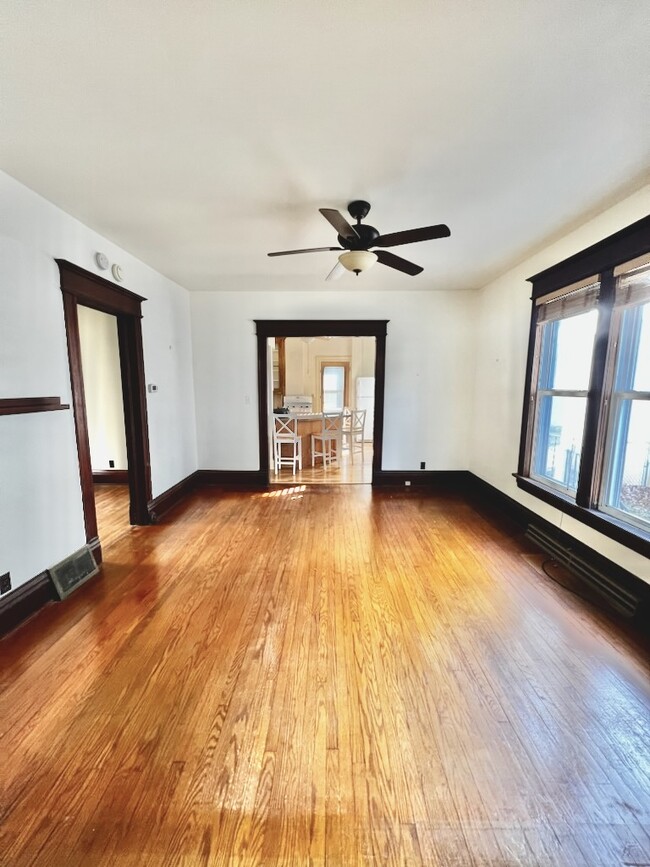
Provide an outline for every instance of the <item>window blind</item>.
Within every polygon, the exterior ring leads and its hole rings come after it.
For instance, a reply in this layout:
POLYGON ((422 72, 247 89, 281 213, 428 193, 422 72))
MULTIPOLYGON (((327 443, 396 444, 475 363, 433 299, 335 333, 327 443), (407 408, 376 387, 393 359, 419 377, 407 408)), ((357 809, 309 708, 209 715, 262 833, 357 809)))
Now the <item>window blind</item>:
POLYGON ((616 293, 615 302, 616 306, 626 306, 642 304, 650 302, 650 259, 646 259, 645 264, 636 265, 618 276, 616 286, 616 293))
POLYGON ((555 291, 536 300, 538 311, 537 322, 540 323, 562 319, 586 313, 596 308, 600 289, 600 284, 597 278, 593 277, 555 291))

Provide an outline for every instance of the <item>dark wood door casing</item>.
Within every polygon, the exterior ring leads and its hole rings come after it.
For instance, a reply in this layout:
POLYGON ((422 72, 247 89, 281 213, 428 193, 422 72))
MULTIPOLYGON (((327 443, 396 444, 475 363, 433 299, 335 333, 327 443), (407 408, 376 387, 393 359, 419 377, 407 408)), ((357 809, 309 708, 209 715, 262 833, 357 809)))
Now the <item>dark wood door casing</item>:
POLYGON ((82 305, 116 316, 123 398, 130 499, 130 522, 139 526, 152 523, 149 506, 152 497, 147 412, 141 322, 141 303, 146 299, 65 260, 57 260, 60 273, 68 348, 72 394, 86 535, 87 543, 95 542, 97 538, 97 524, 94 496, 77 308, 82 305))
POLYGON ((381 473, 383 446, 386 339, 388 320, 255 320, 257 336, 259 445, 260 463, 260 471, 263 475, 267 486, 269 482, 269 461, 267 387, 268 375, 267 350, 268 337, 316 337, 320 336, 353 337, 375 336, 376 343, 375 366, 375 403, 373 441, 373 485, 377 474, 381 473))

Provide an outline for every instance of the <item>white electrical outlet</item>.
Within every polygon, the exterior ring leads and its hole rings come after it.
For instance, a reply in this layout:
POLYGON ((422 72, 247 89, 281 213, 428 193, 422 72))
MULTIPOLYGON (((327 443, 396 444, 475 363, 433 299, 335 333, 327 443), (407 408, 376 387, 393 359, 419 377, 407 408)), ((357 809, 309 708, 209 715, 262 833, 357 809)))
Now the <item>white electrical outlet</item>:
POLYGON ((411 481, 409 480, 407 480, 404 482, 405 486, 411 486, 411 481))

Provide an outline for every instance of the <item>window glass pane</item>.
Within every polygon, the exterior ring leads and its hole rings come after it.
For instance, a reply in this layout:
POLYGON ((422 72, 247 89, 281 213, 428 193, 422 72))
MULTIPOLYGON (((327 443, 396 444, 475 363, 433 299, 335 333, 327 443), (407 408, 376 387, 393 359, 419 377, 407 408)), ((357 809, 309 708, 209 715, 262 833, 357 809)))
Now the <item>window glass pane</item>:
MULTIPOLYGON (((650 302, 640 307, 636 308, 636 315, 640 321, 638 325, 639 331, 638 349, 636 354, 634 375, 632 385, 632 390, 641 391, 650 391, 650 302)), ((625 317, 632 317, 634 314, 633 310, 627 309, 624 314, 625 317)))
POLYGON ((609 449, 609 477, 605 505, 624 512, 650 525, 650 400, 618 400, 612 425, 609 449))
POLYGON ((586 407, 586 397, 543 396, 539 402, 533 450, 533 474, 548 479, 571 491, 575 491, 577 486, 586 407))
POLYGON ((323 411, 328 412, 342 410, 344 398, 345 370, 342 366, 324 366, 323 371, 323 411))
POLYGON ((595 309, 588 313, 549 323, 544 326, 542 365, 540 387, 545 388, 568 390, 587 390, 589 385, 594 339, 598 315, 595 309))

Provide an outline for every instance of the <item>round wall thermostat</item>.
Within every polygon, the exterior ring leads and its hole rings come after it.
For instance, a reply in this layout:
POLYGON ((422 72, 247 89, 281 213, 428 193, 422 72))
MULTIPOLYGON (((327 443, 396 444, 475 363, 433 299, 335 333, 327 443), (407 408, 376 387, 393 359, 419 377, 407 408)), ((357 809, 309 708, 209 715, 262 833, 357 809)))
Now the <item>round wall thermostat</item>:
POLYGON ((96 252, 95 256, 95 260, 98 267, 103 270, 107 270, 109 267, 109 261, 107 257, 104 253, 100 252, 96 252))
POLYGON ((112 267, 112 272, 113 276, 116 281, 121 282, 123 278, 123 273, 120 265, 114 263, 112 267))

